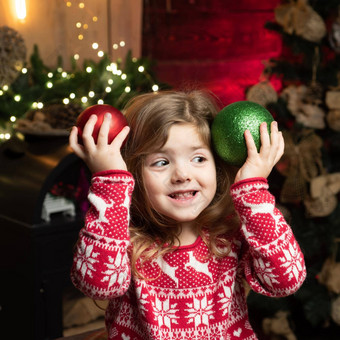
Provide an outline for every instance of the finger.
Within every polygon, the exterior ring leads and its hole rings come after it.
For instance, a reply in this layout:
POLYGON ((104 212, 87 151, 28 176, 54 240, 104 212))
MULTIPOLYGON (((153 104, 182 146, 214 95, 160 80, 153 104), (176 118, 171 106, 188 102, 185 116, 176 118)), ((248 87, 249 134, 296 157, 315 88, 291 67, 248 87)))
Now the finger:
POLYGON ((276 121, 273 121, 271 124, 271 134, 270 136, 271 144, 274 145, 278 144, 279 140, 279 135, 278 125, 276 121))
POLYGON ((271 137, 270 135, 271 143, 271 153, 273 161, 275 161, 280 157, 282 157, 278 155, 281 153, 282 144, 283 140, 282 137, 282 133, 278 130, 278 126, 277 122, 273 121, 271 125, 271 137))
POLYGON ((117 135, 113 141, 112 141, 111 145, 115 145, 120 148, 127 137, 130 131, 130 127, 129 126, 125 126, 117 135))
POLYGON ((69 144, 72 149, 76 148, 78 144, 78 130, 76 126, 73 126, 70 133, 69 138, 69 144))
POLYGON ((98 146, 108 145, 108 135, 109 133, 112 116, 109 112, 104 115, 104 119, 99 131, 97 143, 98 146))
POLYGON ((248 157, 254 154, 257 154, 257 148, 253 138, 249 130, 246 130, 244 133, 245 140, 247 148, 248 157))
POLYGON ((85 155, 83 147, 78 142, 78 128, 75 126, 73 126, 71 132, 69 136, 69 144, 71 148, 78 157, 83 158, 85 155))
POLYGON ((266 122, 262 122, 260 126, 260 132, 261 150, 259 151, 267 150, 270 146, 270 137, 268 131, 267 124, 266 122))
POLYGON ((279 131, 278 134, 278 150, 275 159, 275 163, 277 163, 280 159, 284 153, 284 146, 285 148, 284 139, 281 131, 279 131))
POLYGON ((95 143, 94 139, 92 135, 93 133, 94 127, 98 118, 97 115, 92 114, 86 123, 83 130, 82 135, 83 145, 84 143, 85 148, 90 149, 92 149, 94 146, 95 148, 95 143))

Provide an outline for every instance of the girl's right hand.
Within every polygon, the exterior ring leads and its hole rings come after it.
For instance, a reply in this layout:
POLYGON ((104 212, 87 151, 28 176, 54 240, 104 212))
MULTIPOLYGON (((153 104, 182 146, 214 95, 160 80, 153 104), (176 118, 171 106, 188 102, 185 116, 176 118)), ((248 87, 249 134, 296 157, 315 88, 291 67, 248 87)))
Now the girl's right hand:
POLYGON ((84 126, 82 137, 83 145, 78 143, 78 130, 76 126, 73 127, 69 137, 69 142, 70 146, 76 155, 79 157, 85 162, 92 173, 109 170, 127 170, 126 164, 122 157, 120 150, 122 145, 130 130, 128 126, 124 127, 111 143, 110 145, 108 142, 108 136, 111 116, 108 112, 105 116, 99 132, 98 139, 96 144, 92 136, 93 130, 97 119, 97 115, 92 115, 84 126))

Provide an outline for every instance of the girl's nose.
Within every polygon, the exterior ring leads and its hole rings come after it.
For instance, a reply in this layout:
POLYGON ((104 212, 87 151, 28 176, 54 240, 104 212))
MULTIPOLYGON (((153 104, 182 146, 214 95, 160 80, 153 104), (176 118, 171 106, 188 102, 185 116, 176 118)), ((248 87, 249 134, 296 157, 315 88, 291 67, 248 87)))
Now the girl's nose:
POLYGON ((175 183, 181 183, 186 181, 190 181, 191 177, 189 172, 187 168, 184 166, 176 166, 173 171, 172 176, 172 182, 175 183))

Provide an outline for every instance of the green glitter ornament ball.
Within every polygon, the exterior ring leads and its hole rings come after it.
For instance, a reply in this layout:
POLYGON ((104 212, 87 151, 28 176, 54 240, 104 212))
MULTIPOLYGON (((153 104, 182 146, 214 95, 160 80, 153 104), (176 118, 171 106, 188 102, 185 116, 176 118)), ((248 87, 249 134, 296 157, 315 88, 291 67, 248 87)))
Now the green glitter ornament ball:
POLYGON ((244 163, 247 157, 247 149, 244 136, 244 131, 248 129, 251 133, 258 151, 260 148, 260 134, 259 127, 262 122, 267 122, 268 131, 270 134, 270 124, 274 119, 267 109, 257 103, 246 101, 238 101, 223 108, 216 116, 212 124, 211 130, 213 146, 218 155, 225 161, 231 165, 240 166, 244 163))

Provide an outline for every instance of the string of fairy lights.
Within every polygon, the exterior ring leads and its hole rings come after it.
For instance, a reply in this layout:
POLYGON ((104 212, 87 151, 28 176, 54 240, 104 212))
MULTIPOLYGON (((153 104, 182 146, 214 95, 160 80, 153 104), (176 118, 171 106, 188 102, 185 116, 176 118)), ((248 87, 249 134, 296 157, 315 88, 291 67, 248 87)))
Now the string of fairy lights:
MULTIPOLYGON (((118 69, 116 63, 112 63, 107 66, 107 71, 111 72, 115 75, 120 76, 122 80, 126 80, 127 76, 122 71, 118 69)), ((77 29, 82 29, 78 35, 78 40, 83 41, 85 32, 89 29, 89 23, 83 23, 77 20, 75 25, 77 29)), ((65 0, 66 6, 69 8, 74 5, 80 7, 78 8, 84 11, 87 7, 83 1, 78 2, 67 1, 65 0)), ((105 54, 103 50, 99 48, 98 42, 92 42, 91 46, 93 50, 98 50, 97 55, 101 59, 105 54)), ((117 50, 126 46, 125 40, 120 40, 122 41, 112 43, 112 49, 117 50)), ((111 86, 113 83, 113 79, 108 79, 108 85, 105 90, 107 92, 111 92, 112 89, 111 86)), ((93 23, 96 24, 99 20, 97 16, 88 11, 93 23)), ((152 89, 155 93, 159 90, 159 86, 156 84, 152 84, 152 89)), ((138 68, 138 71, 142 73, 147 71, 141 64, 138 68)), ((125 92, 129 92, 132 90, 128 83, 125 88, 125 92)), ((75 60, 79 60, 80 57, 78 53, 73 56, 75 60)), ((89 97, 93 97, 95 95, 94 91, 89 91, 89 97)), ((82 97, 81 100, 83 103, 87 103, 87 97, 82 97)), ((91 73, 92 71, 91 67, 87 67, 86 70, 87 72, 91 73)), ((64 104, 68 104, 70 99, 66 98, 64 100, 64 104)), ((74 99, 75 94, 71 93, 69 98, 74 99)), ((99 99, 98 104, 104 103, 102 99, 99 99)), ((137 57, 132 60, 137 62, 137 57)), ((146 75, 150 80, 150 77, 147 73, 146 75)), ((107 0, 108 2, 111 0, 107 0)))
MULTIPOLYGON (((131 90, 131 85, 126 74, 121 70, 116 62, 112 62, 106 66, 106 71, 105 78, 106 84, 103 92, 99 93, 94 89, 90 89, 86 95, 83 95, 79 98, 75 92, 70 92, 69 95, 62 99, 63 104, 67 105, 74 101, 81 102, 86 107, 89 102, 93 103, 104 104, 105 95, 113 91, 116 77, 120 77, 120 79, 126 82, 124 92, 128 94, 131 90)), ((66 7, 69 8, 76 6, 81 10, 87 10, 88 22, 82 22, 78 19, 75 23, 77 39, 80 43, 85 40, 85 36, 92 25, 97 24, 100 19, 98 16, 92 14, 84 1, 68 1, 64 0, 66 7)), ((63 69, 62 67, 58 67, 56 72, 48 72, 45 86, 47 91, 55 86, 55 81, 62 79, 66 80, 74 78, 74 73, 63 69)), ((11 132, 17 119, 16 115, 11 115, 5 128, 0 128, 0 142, 11 138, 11 132)), ((19 103, 22 99, 21 93, 15 93, 11 90, 10 85, 4 85, 0 90, 0 97, 4 95, 8 96, 12 96, 12 100, 19 103)), ((136 63, 136 69, 149 79, 151 86, 150 91, 158 92, 159 86, 155 83, 147 72, 144 66, 136 63)), ((94 51, 99 59, 105 56, 104 50, 97 41, 92 41, 88 47, 94 51)), ((31 109, 42 109, 45 104, 42 100, 37 99, 31 103, 31 109)), ((125 40, 121 40, 113 43, 111 47, 113 51, 126 46, 125 40)), ((72 57, 76 63, 80 58, 79 53, 75 53, 72 57)), ((29 67, 23 67, 20 72, 26 75, 29 71, 29 67)), ((88 74, 93 73, 93 67, 87 66, 85 70, 88 74)), ((133 63, 137 62, 137 58, 132 58, 133 63)))

